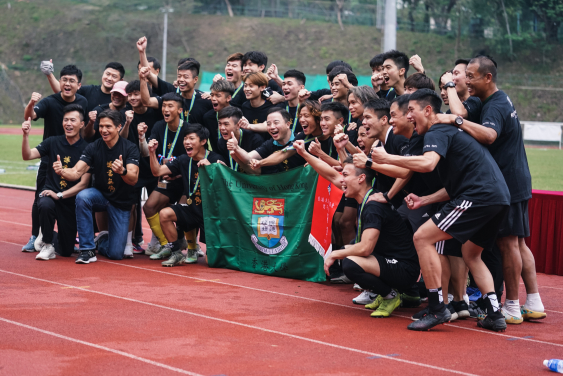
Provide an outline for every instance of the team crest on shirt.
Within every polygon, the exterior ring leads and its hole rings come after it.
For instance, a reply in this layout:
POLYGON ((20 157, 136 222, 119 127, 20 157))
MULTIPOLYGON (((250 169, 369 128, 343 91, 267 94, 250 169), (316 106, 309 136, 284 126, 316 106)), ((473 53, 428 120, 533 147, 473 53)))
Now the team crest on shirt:
POLYGON ((252 226, 254 234, 250 236, 253 243, 259 251, 265 254, 277 254, 283 251, 287 247, 288 242, 285 236, 283 236, 284 226, 284 211, 285 199, 261 198, 254 198, 252 208, 252 226))

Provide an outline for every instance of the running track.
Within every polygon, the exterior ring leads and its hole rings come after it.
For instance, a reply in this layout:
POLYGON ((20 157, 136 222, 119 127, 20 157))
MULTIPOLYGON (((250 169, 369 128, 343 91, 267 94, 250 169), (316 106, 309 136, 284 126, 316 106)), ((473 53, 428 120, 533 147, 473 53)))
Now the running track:
MULTIPOLYGON (((420 333, 406 330, 409 318, 418 309, 398 309, 393 317, 386 319, 371 319, 368 311, 350 302, 356 294, 349 285, 335 286, 208 268, 202 259, 195 265, 167 268, 143 255, 117 262, 99 257, 99 262, 88 265, 76 265, 73 258, 57 258, 47 262, 35 261, 35 254, 20 252, 30 233, 30 210, 33 198, 33 192, 0 188, 0 340, 0 375, 173 375, 365 375, 369 374, 436 375, 444 374, 501 375, 549 374, 542 364, 542 359, 563 358, 563 277, 538 274, 540 289, 549 317, 542 322, 510 326, 505 333, 494 333, 477 328, 475 320, 469 319, 444 325, 430 332, 420 333)), ((146 242, 150 232, 145 222, 146 242)), ((526 298, 522 285, 521 300, 526 298)))

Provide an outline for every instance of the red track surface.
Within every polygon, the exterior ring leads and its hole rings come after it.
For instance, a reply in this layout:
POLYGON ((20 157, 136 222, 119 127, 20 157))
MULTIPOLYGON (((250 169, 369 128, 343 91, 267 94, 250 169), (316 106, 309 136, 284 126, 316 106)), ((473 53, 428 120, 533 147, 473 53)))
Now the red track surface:
MULTIPOLYGON (((30 235, 30 211, 33 193, 0 188, 0 285, 0 375, 154 375, 179 373, 205 375, 372 375, 376 374, 431 375, 452 373, 485 375, 496 374, 516 375, 547 374, 542 364, 542 359, 563 358, 563 277, 538 274, 540 290, 549 317, 542 322, 510 326, 505 333, 494 333, 477 328, 475 319, 456 321, 425 333, 407 331, 406 327, 416 309, 398 309, 393 317, 386 319, 372 319, 367 310, 350 303, 355 294, 350 285, 335 286, 208 268, 202 259, 195 265, 167 268, 141 254, 133 259, 114 262, 100 256, 96 264, 76 265, 73 258, 58 257, 48 262, 35 261, 35 255, 19 251, 30 235)), ((526 297, 522 286, 521 301, 526 297)), ((146 224, 145 239, 150 232, 146 224)))

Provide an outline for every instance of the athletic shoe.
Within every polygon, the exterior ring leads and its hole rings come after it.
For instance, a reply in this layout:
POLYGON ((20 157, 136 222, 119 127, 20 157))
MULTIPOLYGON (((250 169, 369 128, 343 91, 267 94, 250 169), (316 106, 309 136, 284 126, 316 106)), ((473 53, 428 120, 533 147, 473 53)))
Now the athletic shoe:
POLYGON ((411 296, 404 293, 400 295, 401 299, 401 307, 406 308, 416 308, 420 306, 421 304, 421 300, 420 296, 411 296))
POLYGON ((167 258, 171 256, 171 246, 169 247, 167 247, 168 244, 161 246, 158 252, 154 254, 153 253, 150 257, 151 260, 159 260, 167 258))
POLYGON ((487 315, 483 320, 479 320, 477 324, 480 327, 485 329, 492 330, 498 332, 503 332, 507 329, 507 324, 504 315, 498 311, 494 313, 494 317, 491 317, 491 315, 487 315))
POLYGON ((470 315, 469 308, 465 301, 454 301, 452 300, 448 305, 448 310, 449 308, 451 315, 452 313, 452 320, 469 317, 470 315))
POLYGON ((92 250, 82 250, 75 262, 78 264, 80 263, 82 264, 86 264, 97 261, 97 258, 94 251, 92 250))
POLYGON ((336 284, 349 284, 354 283, 345 275, 343 274, 339 276, 330 280, 331 283, 336 284))
POLYGON ((430 312, 428 305, 427 307, 420 311, 416 313, 412 316, 411 317, 412 320, 415 321, 422 319, 425 316, 430 312))
POLYGON ((197 249, 189 249, 188 248, 187 253, 183 261, 184 264, 192 264, 197 263, 198 257, 197 253, 197 249))
POLYGON ((37 256, 36 257, 37 260, 48 260, 56 258, 55 251, 53 244, 44 244, 41 250, 37 256))
POLYGON ((474 318, 480 320, 484 319, 486 315, 486 310, 482 308, 481 307, 477 301, 475 302, 471 302, 470 300, 470 304, 468 308, 469 313, 471 318, 474 318))
POLYGON ((94 239, 95 249, 98 249, 99 244, 104 237, 109 237, 108 231, 100 231, 95 237, 94 239))
POLYGON ((500 310, 505 319, 506 323, 509 324, 520 324, 523 322, 523 318, 520 314, 520 316, 514 316, 510 314, 504 309, 504 308, 500 310))
POLYGON ((145 251, 145 254, 150 256, 155 254, 159 252, 161 247, 160 242, 159 244, 158 242, 154 244, 150 243, 145 251))
POLYGON ((383 300, 383 296, 382 298, 379 294, 372 303, 365 305, 365 307, 366 309, 375 310, 378 308, 383 300))
POLYGON ((439 312, 430 312, 418 320, 413 322, 406 327, 410 330, 419 331, 427 331, 436 326, 451 321, 451 316, 450 311, 445 307, 439 312))
POLYGON ((73 252, 74 253, 80 253, 79 247, 76 245, 74 245, 73 252))
POLYGON ((126 246, 124 250, 124 258, 132 258, 134 257, 133 252, 133 245, 126 245, 126 246))
POLYGON ((363 290, 362 293, 353 299, 353 303, 355 304, 362 305, 366 305, 370 304, 374 302, 378 295, 378 294, 375 293, 368 290, 363 290))
POLYGON ((35 249, 34 244, 37 237, 33 235, 32 234, 27 243, 27 244, 22 247, 22 252, 35 252, 35 249))
POLYGON ((521 305, 521 313, 523 320, 529 321, 530 320, 535 320, 542 319, 546 318, 546 313, 544 312, 530 310, 523 305, 522 307, 521 305))
POLYGON ((371 317, 382 318, 389 317, 396 308, 400 306, 401 302, 401 298, 398 293, 394 298, 390 299, 383 299, 377 310, 371 313, 371 317))
POLYGON ((197 256, 198 258, 201 257, 205 257, 205 254, 201 248, 199 244, 196 245, 197 256))
POLYGON ((167 267, 171 267, 179 265, 181 265, 184 259, 184 256, 181 251, 174 251, 176 252, 172 252, 170 258, 162 263, 162 266, 167 267))
POLYGON ((359 291, 363 291, 363 290, 360 286, 359 284, 355 283, 353 287, 354 290, 359 291))
POLYGON ((141 246, 142 243, 137 243, 133 242, 133 254, 144 254, 145 252, 145 248, 144 250, 141 246))
POLYGON ((477 301, 482 295, 479 289, 474 287, 467 287, 466 289, 466 293, 468 296, 470 301, 477 301))
POLYGON ((41 228, 39 230, 39 234, 36 239, 34 243, 34 245, 35 251, 40 252, 45 244, 43 241, 43 238, 41 228))

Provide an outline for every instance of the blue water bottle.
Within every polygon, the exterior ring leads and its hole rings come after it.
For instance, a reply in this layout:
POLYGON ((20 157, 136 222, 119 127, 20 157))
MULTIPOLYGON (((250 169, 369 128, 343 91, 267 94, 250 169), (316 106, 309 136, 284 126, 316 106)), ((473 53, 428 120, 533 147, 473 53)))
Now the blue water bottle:
POLYGON ((551 371, 559 373, 563 373, 563 360, 556 359, 553 359, 549 360, 544 360, 543 363, 546 367, 548 367, 551 371))

